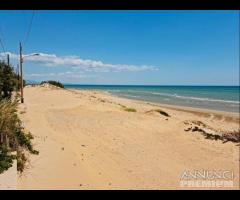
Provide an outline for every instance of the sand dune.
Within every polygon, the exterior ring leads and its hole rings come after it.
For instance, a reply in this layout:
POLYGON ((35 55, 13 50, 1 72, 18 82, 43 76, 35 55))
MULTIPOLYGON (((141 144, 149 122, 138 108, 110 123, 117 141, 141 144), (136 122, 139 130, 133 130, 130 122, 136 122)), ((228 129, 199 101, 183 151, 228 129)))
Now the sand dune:
POLYGON ((231 131, 239 129, 239 116, 227 113, 216 113, 211 111, 189 110, 168 106, 158 106, 143 102, 114 97, 106 93, 97 91, 85 91, 67 90, 38 86, 38 87, 25 87, 25 104, 20 106, 20 110, 24 111, 21 117, 27 129, 35 136, 34 143, 35 148, 40 151, 40 155, 29 155, 30 160, 26 170, 18 179, 18 189, 25 189, 181 189, 179 182, 183 170, 232 170, 234 174, 234 189, 239 188, 239 147, 237 143, 211 140, 206 139, 201 134, 183 131, 186 127, 185 121, 200 121, 219 131, 231 131), (160 109, 169 114, 169 118, 154 110, 160 109), (124 108, 134 108, 137 112, 129 112, 124 108))

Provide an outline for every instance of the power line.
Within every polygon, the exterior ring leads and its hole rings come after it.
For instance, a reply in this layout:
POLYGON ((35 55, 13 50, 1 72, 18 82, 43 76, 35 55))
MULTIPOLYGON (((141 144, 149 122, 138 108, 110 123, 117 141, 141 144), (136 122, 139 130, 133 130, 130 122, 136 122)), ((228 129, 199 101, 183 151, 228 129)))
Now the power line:
POLYGON ((2 30, 0 26, 0 31, 2 38, 2 40, 0 36, 0 42, 1 48, 2 48, 4 53, 6 53, 6 49, 3 41, 4 36, 2 30))
POLYGON ((6 51, 2 40, 1 39, 0 37, 0 43, 4 53, 6 54, 6 51))
POLYGON ((6 50, 5 45, 6 47, 5 42, 5 35, 3 33, 2 22, 0 25, 0 40, 1 46, 4 52, 5 54, 6 52, 6 50))
MULTIPOLYGON (((5 55, 6 55, 6 53, 5 48, 1 39, 0 37, 0 45, 2 48, 5 55)), ((4 56, 1 55, 2 59, 4 59, 4 56)))
MULTIPOLYGON (((0 45, 3 51, 5 56, 6 56, 7 52, 6 54, 6 51, 4 40, 4 37, 5 39, 2 29, 1 25, 0 28, 0 45)), ((2 54, 1 56, 4 61, 5 59, 3 55, 2 54)), ((9 55, 7 55, 7 59, 9 59, 9 55)))
POLYGON ((27 30, 24 42, 24 45, 26 45, 26 41, 27 42, 31 31, 33 20, 35 13, 35 11, 33 11, 32 15, 28 28, 28 30, 27 30))
MULTIPOLYGON (((3 44, 1 38, 0 39, 0 43, 4 53, 5 56, 6 54, 6 52, 3 44)), ((2 60, 5 60, 5 57, 2 55, 0 55, 2 60)))
POLYGON ((5 38, 3 32, 2 26, 0 24, 0 35, 1 33, 3 40, 5 38))

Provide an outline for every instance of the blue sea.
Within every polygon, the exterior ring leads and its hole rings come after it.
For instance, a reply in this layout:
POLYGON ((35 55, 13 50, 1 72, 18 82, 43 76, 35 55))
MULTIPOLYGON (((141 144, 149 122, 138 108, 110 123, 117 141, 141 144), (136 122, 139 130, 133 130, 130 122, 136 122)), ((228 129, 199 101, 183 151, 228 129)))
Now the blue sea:
POLYGON ((215 110, 239 113, 240 95, 239 97, 240 87, 238 86, 141 86, 119 85, 65 85, 66 88, 73 89, 101 90, 106 91, 113 95, 117 96, 131 99, 142 100, 155 103, 162 103, 166 104, 183 106, 199 108, 203 108, 215 110))

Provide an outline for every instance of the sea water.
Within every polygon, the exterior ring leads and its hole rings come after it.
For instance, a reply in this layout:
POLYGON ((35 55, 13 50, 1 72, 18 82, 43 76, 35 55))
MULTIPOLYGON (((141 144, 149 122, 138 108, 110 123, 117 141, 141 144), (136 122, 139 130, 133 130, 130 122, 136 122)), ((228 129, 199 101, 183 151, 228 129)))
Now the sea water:
POLYGON ((126 98, 146 101, 156 103, 161 103, 173 105, 185 106, 190 107, 210 109, 214 110, 232 112, 239 113, 240 93, 240 86, 142 86, 120 85, 65 85, 66 88, 78 89, 97 90, 101 90, 106 91, 113 95, 126 98))

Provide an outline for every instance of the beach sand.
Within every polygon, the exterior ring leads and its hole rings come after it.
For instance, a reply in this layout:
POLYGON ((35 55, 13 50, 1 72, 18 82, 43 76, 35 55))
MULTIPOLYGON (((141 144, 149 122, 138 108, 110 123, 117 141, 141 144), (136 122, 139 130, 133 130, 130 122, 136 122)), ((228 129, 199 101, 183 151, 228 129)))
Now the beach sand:
POLYGON ((239 189, 239 143, 228 142, 224 143, 219 140, 206 139, 203 135, 197 132, 185 131, 187 127, 186 120, 195 120, 200 121, 219 131, 231 131, 239 129, 239 116, 235 114, 161 105, 115 97, 110 95, 105 92, 85 90, 71 90, 37 86, 33 87, 28 86, 24 89, 25 101, 19 108, 24 125, 34 136, 34 148, 39 151, 40 155, 29 155, 29 162, 24 172, 18 179, 18 189, 197 189, 190 187, 180 187, 181 174, 186 170, 231 170, 234 174, 234 187, 229 189, 239 189), (155 109, 160 109, 168 113, 170 117, 159 114, 155 109), (134 108, 137 112, 128 112, 124 108, 134 108))

